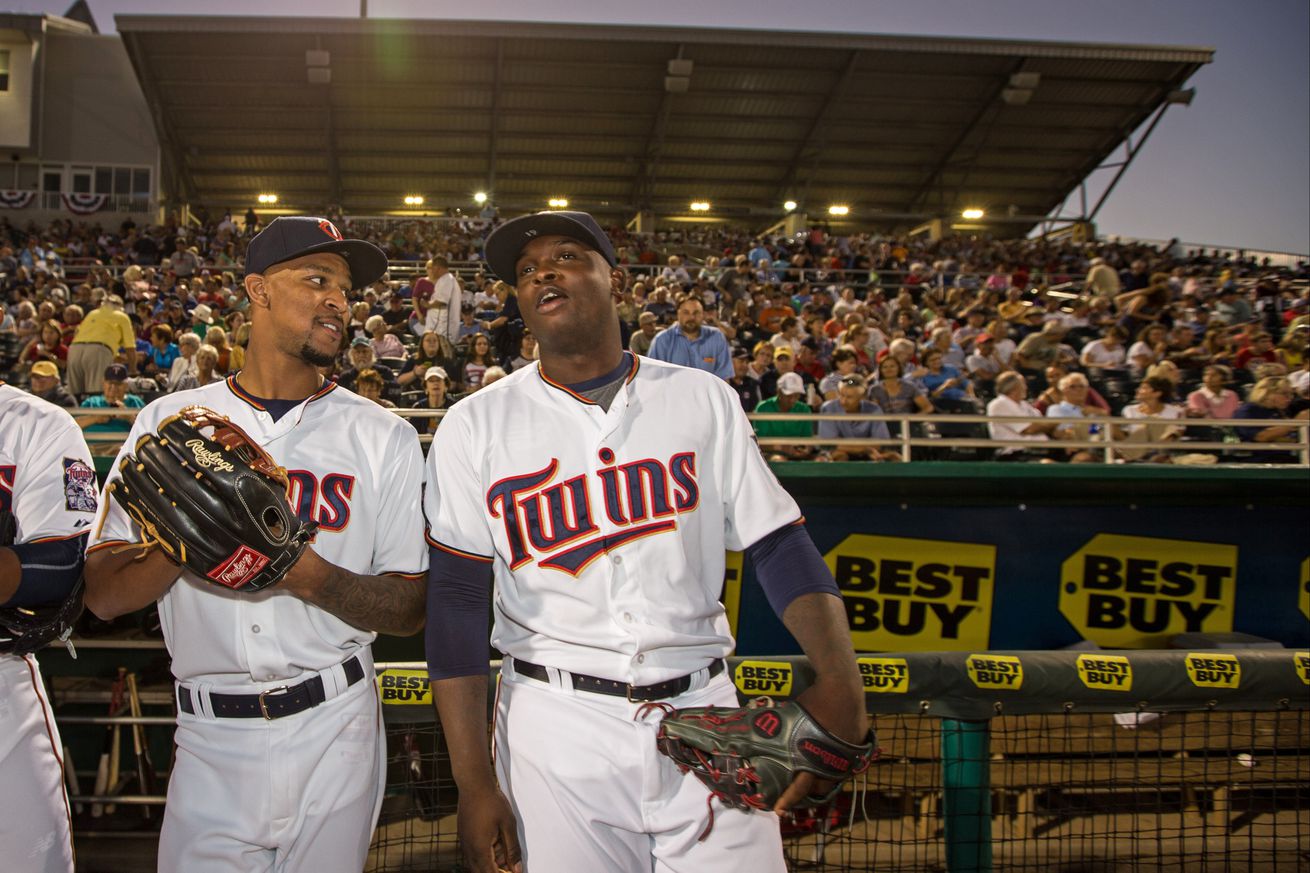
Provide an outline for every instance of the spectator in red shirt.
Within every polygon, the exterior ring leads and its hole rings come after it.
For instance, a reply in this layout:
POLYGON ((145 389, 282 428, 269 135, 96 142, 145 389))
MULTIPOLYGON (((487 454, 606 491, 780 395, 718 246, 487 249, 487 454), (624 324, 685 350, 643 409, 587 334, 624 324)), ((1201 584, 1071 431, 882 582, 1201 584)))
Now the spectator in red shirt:
POLYGON ((1279 362, 1278 353, 1273 347, 1271 336, 1267 333, 1259 332, 1252 335, 1250 344, 1240 350, 1237 354, 1235 361, 1235 366, 1240 369, 1246 369, 1254 373, 1259 366, 1263 364, 1279 362))

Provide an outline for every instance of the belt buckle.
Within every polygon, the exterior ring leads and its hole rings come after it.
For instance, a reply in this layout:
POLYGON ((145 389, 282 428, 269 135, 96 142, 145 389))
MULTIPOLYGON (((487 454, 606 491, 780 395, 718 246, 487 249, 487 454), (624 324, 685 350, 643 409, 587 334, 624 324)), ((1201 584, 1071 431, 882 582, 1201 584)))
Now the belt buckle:
POLYGON ((285 692, 289 691, 289 686, 284 685, 262 691, 258 696, 258 702, 261 714, 265 720, 273 720, 274 716, 270 715, 267 708, 265 699, 267 695, 280 692, 285 692))

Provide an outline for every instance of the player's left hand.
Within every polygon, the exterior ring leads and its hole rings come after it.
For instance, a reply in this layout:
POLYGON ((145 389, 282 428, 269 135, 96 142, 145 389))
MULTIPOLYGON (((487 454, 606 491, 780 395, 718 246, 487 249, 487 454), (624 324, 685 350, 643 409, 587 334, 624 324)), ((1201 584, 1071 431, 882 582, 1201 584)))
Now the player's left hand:
MULTIPOLYGON (((833 683, 825 683, 820 679, 796 698, 819 724, 836 736, 851 743, 863 743, 868 733, 869 725, 862 695, 854 698, 833 683)), ((815 774, 805 771, 797 771, 789 786, 778 799, 773 808, 776 813, 782 814, 810 796, 822 796, 832 790, 834 783, 819 779, 815 774)))

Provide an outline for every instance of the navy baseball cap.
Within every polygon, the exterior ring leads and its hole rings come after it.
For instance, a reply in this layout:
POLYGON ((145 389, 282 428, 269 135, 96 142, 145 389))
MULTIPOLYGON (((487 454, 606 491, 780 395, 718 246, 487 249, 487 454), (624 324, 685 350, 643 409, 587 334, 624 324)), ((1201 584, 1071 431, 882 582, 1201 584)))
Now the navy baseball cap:
POLYGON ((616 257, 612 244, 604 231, 590 214, 576 211, 545 211, 511 220, 492 231, 484 243, 484 259, 497 277, 511 284, 515 284, 515 263, 523 248, 533 239, 540 236, 560 235, 576 240, 601 254, 611 267, 616 265, 616 257))
POLYGON ((344 257, 350 268, 352 287, 358 289, 372 284, 387 271, 387 257, 383 251, 371 243, 361 240, 345 239, 333 223, 323 218, 305 216, 277 217, 253 238, 247 246, 245 261, 245 275, 261 274, 274 265, 316 252, 330 252, 344 257))

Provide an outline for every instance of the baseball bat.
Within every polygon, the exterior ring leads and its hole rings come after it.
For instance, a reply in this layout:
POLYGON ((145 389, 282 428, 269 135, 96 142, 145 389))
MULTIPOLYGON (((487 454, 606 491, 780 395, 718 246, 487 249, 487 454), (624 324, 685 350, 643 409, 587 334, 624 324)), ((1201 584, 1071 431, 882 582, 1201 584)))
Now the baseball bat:
MULTIPOLYGON (((81 794, 80 781, 77 775, 69 747, 64 744, 63 749, 63 757, 68 793, 74 796, 81 794)), ((84 805, 80 802, 76 802, 73 808, 74 814, 81 816, 84 810, 84 805)))
MULTIPOLYGON (((132 729, 137 780, 142 795, 153 795, 155 791, 154 768, 149 756, 148 742, 144 724, 134 723, 132 729)), ((129 697, 129 710, 132 718, 139 718, 143 715, 138 688, 136 673, 130 673, 127 677, 127 685, 129 697)), ((144 819, 150 819, 154 816, 150 804, 143 804, 141 808, 144 819)))
MULTIPOLYGON (((108 724, 98 763, 93 792, 94 796, 104 796, 110 788, 110 767, 112 752, 115 746, 115 726, 108 724)), ((126 671, 125 667, 119 667, 117 676, 112 686, 108 713, 110 717, 114 717, 121 702, 122 685, 126 671)), ((105 812, 104 804, 96 802, 91 805, 91 815, 95 818, 101 817, 105 812)))
MULTIPOLYGON (((112 742, 110 751, 107 787, 106 794, 116 794, 123 788, 120 783, 121 775, 121 724, 115 723, 112 727, 112 742)), ((112 716, 121 716, 124 703, 123 699, 125 687, 126 668, 120 665, 111 700, 112 716)), ((113 815, 117 809, 115 804, 107 803, 104 808, 105 815, 113 815)))

